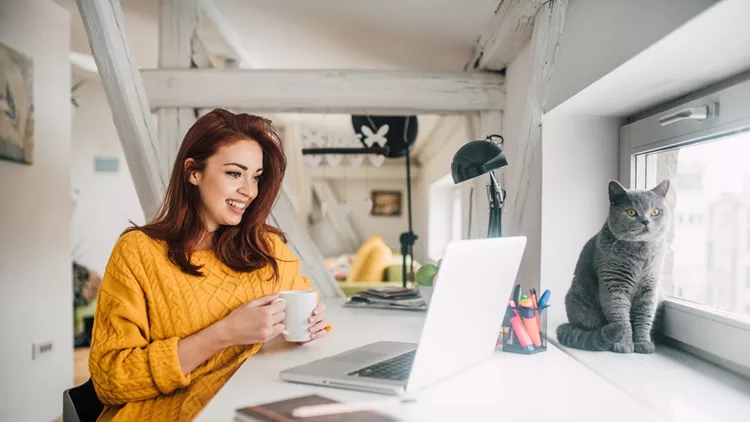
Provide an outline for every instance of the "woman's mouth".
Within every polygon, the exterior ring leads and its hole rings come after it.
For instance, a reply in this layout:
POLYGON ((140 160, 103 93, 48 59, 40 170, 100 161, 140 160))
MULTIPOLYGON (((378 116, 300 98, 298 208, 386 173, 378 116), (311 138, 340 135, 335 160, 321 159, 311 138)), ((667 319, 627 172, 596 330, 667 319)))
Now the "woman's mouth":
POLYGON ((248 204, 249 203, 236 201, 229 199, 225 201, 230 205, 230 207, 234 210, 235 210, 242 213, 247 206, 248 204))

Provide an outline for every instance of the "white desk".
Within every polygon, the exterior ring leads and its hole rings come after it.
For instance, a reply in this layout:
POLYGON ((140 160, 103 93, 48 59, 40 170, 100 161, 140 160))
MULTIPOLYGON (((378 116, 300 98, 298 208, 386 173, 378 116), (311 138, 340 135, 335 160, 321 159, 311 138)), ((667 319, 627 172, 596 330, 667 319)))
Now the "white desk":
MULTIPOLYGON (((417 394, 417 402, 384 408, 382 412, 407 421, 473 420, 574 421, 645 422, 666 420, 558 349, 549 344, 547 351, 529 356, 505 353, 498 349, 490 359, 417 394)), ((284 382, 277 377, 280 370, 338 353, 376 341, 384 340, 418 342, 425 314, 421 312, 343 308, 340 301, 328 300, 328 318, 334 325, 333 331, 324 338, 303 346, 288 345, 281 341, 275 341, 247 360, 197 418, 199 422, 231 422, 236 408, 313 393, 343 401, 376 400, 389 396, 284 382)))

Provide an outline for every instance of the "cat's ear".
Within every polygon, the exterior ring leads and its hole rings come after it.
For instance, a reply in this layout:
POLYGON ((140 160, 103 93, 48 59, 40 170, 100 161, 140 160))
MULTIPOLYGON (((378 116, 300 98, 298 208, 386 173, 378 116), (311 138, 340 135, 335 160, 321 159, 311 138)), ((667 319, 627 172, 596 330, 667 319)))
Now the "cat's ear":
POLYGON ((653 192, 662 198, 665 198, 669 190, 670 184, 670 180, 666 179, 659 184, 651 190, 653 192))
POLYGON ((625 188, 618 182, 614 180, 610 180, 608 188, 609 190, 609 194, 610 202, 613 203, 619 199, 627 196, 627 192, 625 188))

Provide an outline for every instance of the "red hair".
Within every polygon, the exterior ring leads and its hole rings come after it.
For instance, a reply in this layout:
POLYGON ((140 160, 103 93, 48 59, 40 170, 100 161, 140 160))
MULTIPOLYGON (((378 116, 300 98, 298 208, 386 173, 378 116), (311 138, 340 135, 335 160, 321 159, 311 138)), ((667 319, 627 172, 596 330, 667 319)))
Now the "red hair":
POLYGON ((280 230, 266 223, 280 190, 287 163, 280 138, 270 120, 249 114, 235 114, 223 109, 215 109, 197 120, 186 134, 176 157, 164 199, 154 219, 144 226, 134 226, 125 231, 140 230, 152 238, 166 242, 170 261, 186 273, 198 276, 200 267, 190 263, 190 256, 204 229, 199 211, 201 200, 197 186, 192 185, 188 179, 191 173, 205 169, 207 160, 225 145, 244 140, 252 140, 259 144, 263 152, 263 172, 258 188, 258 194, 248 207, 238 225, 232 226, 221 226, 214 232, 213 249, 219 260, 233 270, 240 272, 249 272, 271 265, 274 276, 278 277, 278 265, 272 253, 271 234, 279 235, 285 243, 286 239, 280 230), (190 165, 185 165, 188 157, 194 160, 190 165))

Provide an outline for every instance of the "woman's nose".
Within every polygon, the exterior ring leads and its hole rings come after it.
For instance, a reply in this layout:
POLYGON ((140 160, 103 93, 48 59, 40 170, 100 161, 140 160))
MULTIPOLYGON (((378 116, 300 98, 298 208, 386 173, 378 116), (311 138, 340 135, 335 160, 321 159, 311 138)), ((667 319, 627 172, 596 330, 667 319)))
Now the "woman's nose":
POLYGON ((240 193, 245 196, 252 200, 253 199, 257 196, 257 187, 255 182, 251 179, 250 179, 240 188, 240 193))

